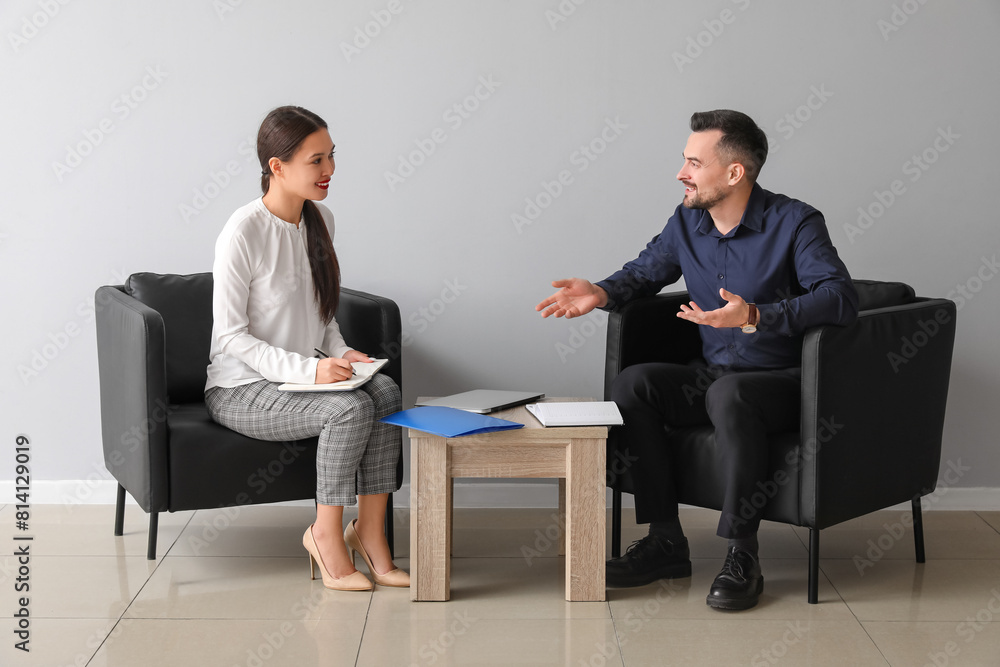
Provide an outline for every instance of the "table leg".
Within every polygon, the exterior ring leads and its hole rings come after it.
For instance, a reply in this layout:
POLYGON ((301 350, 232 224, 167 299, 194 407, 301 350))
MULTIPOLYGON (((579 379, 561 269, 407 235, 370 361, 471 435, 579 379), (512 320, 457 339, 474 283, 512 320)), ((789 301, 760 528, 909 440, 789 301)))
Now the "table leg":
POLYGON ((411 436, 411 464, 412 468, 410 544, 411 585, 410 596, 413 601, 447 601, 450 597, 450 567, 449 538, 451 531, 451 485, 448 476, 448 450, 445 438, 435 437, 415 438, 411 436))
POLYGON ((566 495, 566 599, 570 601, 605 601, 605 526, 606 522, 605 495, 605 441, 601 439, 572 439, 569 445, 567 456, 566 495))
POLYGON ((557 521, 557 527, 559 532, 558 545, 558 555, 563 556, 566 554, 566 479, 562 477, 558 479, 558 498, 557 521))

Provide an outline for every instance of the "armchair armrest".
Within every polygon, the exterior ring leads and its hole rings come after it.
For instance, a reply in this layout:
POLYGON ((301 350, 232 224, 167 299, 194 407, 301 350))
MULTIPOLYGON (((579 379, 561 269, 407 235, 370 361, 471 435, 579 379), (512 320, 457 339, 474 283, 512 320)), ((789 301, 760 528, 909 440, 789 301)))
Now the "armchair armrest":
POLYGON ((336 317, 343 336, 348 345, 374 356, 384 356, 390 360, 381 371, 393 379, 400 388, 402 387, 401 348, 401 319, 397 304, 388 298, 342 287, 336 317))
POLYGON ((675 292, 634 300, 612 311, 609 316, 607 327, 606 357, 604 391, 605 400, 610 400, 612 380, 626 367, 639 363, 653 362, 686 363, 702 355, 702 344, 697 326, 676 317, 681 305, 689 301, 688 292, 675 292))
POLYGON ((98 289, 95 296, 103 446, 106 467, 146 512, 164 511, 168 508, 167 451, 167 421, 168 411, 165 354, 164 325, 159 313, 124 293, 122 286, 103 286, 98 289))
POLYGON ((802 360, 802 411, 799 468, 803 525, 823 527, 926 494, 935 488, 940 463, 942 434, 955 333, 956 304, 946 299, 920 299, 912 303, 862 312, 855 323, 846 327, 824 326, 808 331, 804 337, 802 360))

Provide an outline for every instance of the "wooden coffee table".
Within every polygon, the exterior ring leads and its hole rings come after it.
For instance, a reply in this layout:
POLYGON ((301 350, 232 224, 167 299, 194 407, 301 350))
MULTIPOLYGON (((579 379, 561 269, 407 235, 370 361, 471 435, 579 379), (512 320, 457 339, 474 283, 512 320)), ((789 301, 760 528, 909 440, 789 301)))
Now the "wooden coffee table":
MULTIPOLYGON (((523 429, 452 438, 446 438, 411 429, 407 432, 411 440, 410 549, 411 599, 417 601, 445 601, 450 599, 450 567, 452 520, 452 479, 458 477, 503 478, 560 478, 559 511, 565 526, 565 598, 570 601, 605 601, 606 448, 607 427, 544 427, 522 406, 491 414, 496 417, 525 424, 523 429)), ((551 401, 591 400, 590 399, 547 399, 551 401)))

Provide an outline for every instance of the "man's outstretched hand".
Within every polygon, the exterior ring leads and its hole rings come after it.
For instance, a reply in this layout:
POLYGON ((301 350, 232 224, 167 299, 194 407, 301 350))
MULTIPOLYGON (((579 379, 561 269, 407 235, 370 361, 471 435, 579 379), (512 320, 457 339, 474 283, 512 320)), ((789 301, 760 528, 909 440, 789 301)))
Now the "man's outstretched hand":
POLYGON ((700 325, 710 326, 714 328, 739 327, 745 324, 749 317, 749 307, 743 298, 720 287, 720 294, 728 303, 721 308, 709 311, 703 311, 693 300, 687 305, 680 305, 681 312, 676 313, 678 317, 700 325))
POLYGON ((582 316, 590 312, 595 308, 602 307, 607 304, 608 296, 604 290, 586 280, 577 278, 553 281, 552 286, 560 289, 554 294, 537 305, 536 311, 542 311, 542 318, 551 316, 571 318, 582 316))

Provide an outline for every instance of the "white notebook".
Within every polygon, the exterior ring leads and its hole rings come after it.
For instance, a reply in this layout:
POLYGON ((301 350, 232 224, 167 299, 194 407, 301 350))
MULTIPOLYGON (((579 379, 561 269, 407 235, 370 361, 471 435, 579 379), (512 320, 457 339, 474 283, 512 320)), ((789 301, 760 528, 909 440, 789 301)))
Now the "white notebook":
POLYGON ((528 404, 527 409, 545 426, 574 426, 623 425, 623 419, 616 404, 611 401, 591 402, 551 402, 528 404))
POLYGON ((278 387, 279 391, 319 392, 324 391, 346 391, 356 389, 370 380, 389 360, 385 359, 376 359, 372 362, 351 362, 355 375, 347 380, 333 383, 317 384, 306 384, 284 383, 278 387))

